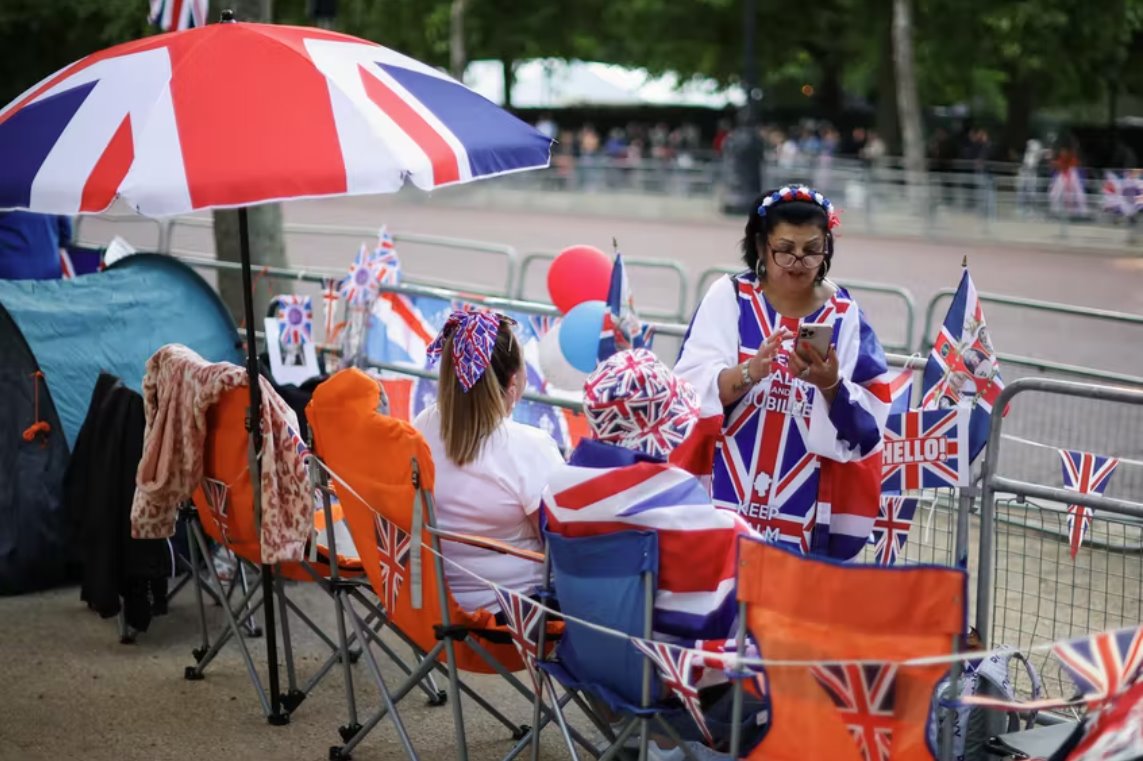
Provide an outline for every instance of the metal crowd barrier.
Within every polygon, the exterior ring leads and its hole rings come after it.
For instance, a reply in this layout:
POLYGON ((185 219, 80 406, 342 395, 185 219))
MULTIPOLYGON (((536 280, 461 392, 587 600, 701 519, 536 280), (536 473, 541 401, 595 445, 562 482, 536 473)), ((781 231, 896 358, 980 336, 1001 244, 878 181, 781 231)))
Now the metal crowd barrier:
MULTIPOLYGON (((1138 489, 1126 493, 1129 498, 1081 494, 1045 484, 1060 481, 1058 459, 1054 481, 1026 481, 1005 476, 1004 455, 1010 444, 1003 432, 1011 425, 1001 415, 993 415, 982 475, 982 504, 979 527, 975 625, 989 646, 1009 644, 1026 651, 1029 646, 1137 624, 1143 617, 1143 504, 1138 489), (1088 534, 1074 559, 1070 557, 1066 506, 1078 505, 1095 510, 1088 534)), ((996 406, 1021 409, 1019 398, 1031 392, 1066 398, 1072 403, 1095 401, 1113 406, 1124 414, 1143 413, 1143 390, 1111 387, 1040 378, 1015 380, 1002 391, 996 406)), ((1069 697, 1071 685, 1045 653, 1036 663, 1050 690, 1057 696, 1069 697)), ((1027 695, 1027 683, 1017 686, 1027 695)), ((1052 460, 1056 453, 1044 453, 1052 460)))
MULTIPOLYGON (((871 314, 876 328, 900 322, 903 326, 903 335, 899 338, 894 334, 878 332, 886 351, 906 354, 911 353, 914 342, 915 316, 916 308, 914 296, 906 289, 895 285, 853 280, 838 280, 837 283, 855 295, 868 294, 874 297, 867 303, 862 301, 862 307, 865 312, 871 314), (887 296, 895 306, 890 314, 877 308, 878 303, 887 296), (897 304, 903 305, 904 315, 900 316, 897 304)), ((744 271, 742 267, 717 266, 705 270, 700 275, 694 295, 696 308, 715 279, 728 275, 734 275, 744 271)))
MULTIPOLYGON (((623 260, 633 284, 639 271, 662 272, 669 274, 677 283, 677 302, 674 310, 639 303, 639 311, 642 316, 665 320, 685 322, 687 318, 688 277, 684 269, 677 262, 624 256, 623 260)), ((524 298, 529 283, 527 279, 529 272, 536 263, 550 263, 557 255, 549 252, 530 252, 524 256, 519 265, 518 276, 512 295, 516 298, 524 298)), ((632 286, 637 294, 645 292, 636 285, 632 286)))

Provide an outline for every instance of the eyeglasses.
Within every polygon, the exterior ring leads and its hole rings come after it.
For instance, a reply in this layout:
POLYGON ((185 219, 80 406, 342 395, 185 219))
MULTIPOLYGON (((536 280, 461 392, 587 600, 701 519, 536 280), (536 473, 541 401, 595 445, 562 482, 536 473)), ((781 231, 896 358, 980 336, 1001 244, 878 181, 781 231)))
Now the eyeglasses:
POLYGON ((772 244, 769 244, 775 264, 785 269, 792 269, 799 264, 803 269, 812 270, 821 266, 825 259, 825 253, 820 251, 804 251, 800 256, 791 250, 776 250, 772 244))

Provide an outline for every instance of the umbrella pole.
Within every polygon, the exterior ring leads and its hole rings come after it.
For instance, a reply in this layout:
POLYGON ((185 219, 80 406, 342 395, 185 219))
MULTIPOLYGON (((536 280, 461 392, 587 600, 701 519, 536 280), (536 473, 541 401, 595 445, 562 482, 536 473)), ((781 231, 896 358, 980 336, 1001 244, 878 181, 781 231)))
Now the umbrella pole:
MULTIPOLYGON (((244 319, 246 332, 249 402, 246 423, 250 444, 250 478, 256 518, 260 529, 262 516, 261 493, 261 468, 260 455, 263 443, 260 424, 261 397, 253 304, 253 294, 247 209, 243 207, 238 209, 241 266, 243 282, 244 319)), ((274 726, 288 724, 289 715, 281 710, 274 603, 274 582, 272 566, 262 563, 261 570, 265 636, 268 663, 271 712, 267 721, 274 726)))

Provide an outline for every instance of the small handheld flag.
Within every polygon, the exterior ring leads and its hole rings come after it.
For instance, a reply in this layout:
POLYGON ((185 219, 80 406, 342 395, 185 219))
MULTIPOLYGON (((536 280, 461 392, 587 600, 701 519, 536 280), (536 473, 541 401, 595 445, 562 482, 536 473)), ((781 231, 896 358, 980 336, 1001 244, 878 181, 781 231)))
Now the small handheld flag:
POLYGON ((287 295, 281 295, 276 297, 278 305, 276 319, 279 329, 279 339, 283 347, 296 349, 312 341, 312 328, 313 316, 312 301, 309 296, 287 295))
POLYGON ((621 255, 616 251, 607 303, 607 310, 604 316, 597 357, 600 362, 621 351, 632 349, 650 348, 653 338, 653 329, 639 322, 625 267, 621 255))
POLYGON ((340 299, 340 289, 341 281, 335 278, 322 278, 322 287, 324 334, 326 342, 332 342, 335 327, 337 306, 340 299))
POLYGON ((992 344, 976 289, 966 267, 939 333, 936 337, 924 371, 922 405, 925 410, 944 409, 964 405, 971 409, 968 439, 971 461, 975 460, 987 443, 990 417, 996 400, 1004 386, 997 356, 992 344))
POLYGON ((356 255, 354 261, 349 270, 349 276, 341 283, 340 294, 352 307, 368 307, 377 296, 379 280, 377 268, 374 263, 372 254, 363 243, 356 255))
POLYGON ((150 13, 147 21, 164 32, 178 31, 207 25, 208 0, 150 0, 150 13))

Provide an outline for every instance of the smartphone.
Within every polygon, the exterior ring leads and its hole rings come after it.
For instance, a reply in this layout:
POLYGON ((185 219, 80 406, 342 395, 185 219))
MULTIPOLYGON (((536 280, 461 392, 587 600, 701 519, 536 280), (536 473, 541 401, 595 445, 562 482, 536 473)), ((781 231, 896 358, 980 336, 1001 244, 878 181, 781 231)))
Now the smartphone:
POLYGON ((827 355, 831 342, 834 327, 832 323, 806 323, 799 326, 797 343, 795 347, 795 352, 803 344, 808 344, 814 347, 823 358, 827 355))

